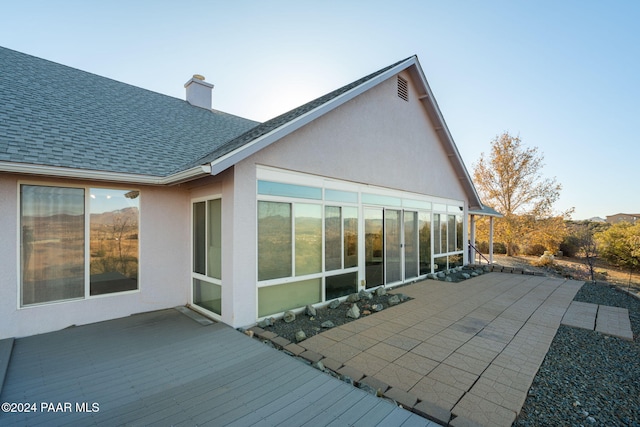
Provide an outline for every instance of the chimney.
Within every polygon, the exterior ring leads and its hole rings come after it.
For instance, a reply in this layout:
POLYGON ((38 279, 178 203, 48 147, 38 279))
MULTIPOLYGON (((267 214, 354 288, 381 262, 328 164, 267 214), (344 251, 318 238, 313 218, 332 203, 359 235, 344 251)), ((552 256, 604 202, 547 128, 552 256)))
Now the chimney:
POLYGON ((191 79, 184 84, 186 91, 186 101, 192 105, 195 106, 207 109, 211 109, 212 105, 212 90, 214 85, 204 81, 205 77, 201 75, 195 74, 191 79))

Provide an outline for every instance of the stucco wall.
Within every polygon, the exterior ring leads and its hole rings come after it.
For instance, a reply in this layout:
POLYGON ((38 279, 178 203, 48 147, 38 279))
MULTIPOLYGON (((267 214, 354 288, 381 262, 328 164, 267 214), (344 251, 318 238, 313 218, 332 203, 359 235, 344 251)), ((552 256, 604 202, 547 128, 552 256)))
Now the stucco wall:
MULTIPOLYGON (((256 278, 257 258, 256 243, 256 165, 268 166, 333 178, 450 199, 467 201, 467 198, 410 81, 409 103, 397 97, 397 81, 395 76, 239 163, 234 168, 234 184, 233 277, 235 318, 229 323, 235 327, 248 325, 255 322, 257 301, 256 278)), ((409 74, 404 74, 405 79, 410 80, 409 74)))
POLYGON ((133 188, 141 190, 140 207, 139 291, 126 294, 118 294, 18 308, 19 282, 18 269, 19 261, 18 256, 19 248, 18 235, 19 217, 18 206, 19 182, 65 185, 65 181, 37 179, 0 173, 0 264, 0 338, 26 336, 56 330, 70 326, 84 324, 121 317, 136 313, 183 305, 188 302, 188 289, 190 265, 190 230, 188 193, 181 187, 167 188, 111 185, 72 181, 66 181, 70 185, 92 185, 113 188, 133 188))
MULTIPOLYGON (((411 83, 408 103, 397 96, 397 81, 395 77, 384 82, 263 150, 247 160, 255 163, 337 178, 440 197, 462 200, 466 200, 466 196, 411 83)), ((404 78, 410 81, 408 74, 404 78)))

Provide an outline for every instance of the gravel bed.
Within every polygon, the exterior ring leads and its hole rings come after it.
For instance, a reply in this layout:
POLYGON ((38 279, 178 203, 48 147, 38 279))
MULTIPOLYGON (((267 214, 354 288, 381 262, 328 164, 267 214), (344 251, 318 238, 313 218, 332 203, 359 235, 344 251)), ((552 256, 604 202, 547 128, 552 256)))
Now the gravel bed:
POLYGON ((560 326, 542 365, 533 382, 524 406, 514 426, 640 426, 640 301, 606 284, 585 283, 574 299, 578 301, 628 308, 635 341, 629 341, 578 328, 560 326))
MULTIPOLYGON (((329 329, 321 327, 324 322, 331 321, 335 327, 340 326, 356 319, 347 317, 347 313, 352 304, 346 301, 341 303, 337 308, 330 308, 326 306, 322 308, 316 308, 316 316, 309 316, 303 312, 296 314, 295 320, 288 323, 281 319, 275 320, 272 325, 264 327, 265 330, 273 332, 282 337, 292 342, 296 342, 295 336, 297 331, 303 330, 307 338, 311 337, 329 329)), ((371 299, 366 300, 362 299, 356 302, 361 313, 361 317, 365 317, 369 315, 373 312, 371 308, 374 305, 381 305, 385 309, 390 308, 389 299, 392 295, 402 296, 397 304, 400 304, 410 299, 399 292, 392 292, 379 296, 374 293, 370 294, 371 299)))

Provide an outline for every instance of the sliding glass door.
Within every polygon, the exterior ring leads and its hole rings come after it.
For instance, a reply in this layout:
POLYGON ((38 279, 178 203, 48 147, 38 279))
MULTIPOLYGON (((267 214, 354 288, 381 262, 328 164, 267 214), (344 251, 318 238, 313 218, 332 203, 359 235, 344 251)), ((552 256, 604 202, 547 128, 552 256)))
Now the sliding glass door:
POLYGON ((419 239, 419 231, 418 212, 377 208, 364 208, 365 228, 365 243, 366 287, 369 288, 381 285, 390 285, 400 283, 426 273, 420 270, 420 244, 424 244, 423 239, 419 239))

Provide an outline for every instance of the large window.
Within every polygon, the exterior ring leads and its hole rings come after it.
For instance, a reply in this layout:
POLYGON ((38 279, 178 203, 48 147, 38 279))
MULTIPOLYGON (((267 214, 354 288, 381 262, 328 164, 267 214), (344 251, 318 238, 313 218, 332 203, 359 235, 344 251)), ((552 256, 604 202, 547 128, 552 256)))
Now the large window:
POLYGON ((260 201, 258 204, 258 281, 280 278, 289 277, 292 275, 292 239, 291 216, 291 204, 287 203, 260 201))
POLYGON ((358 210, 354 207, 347 207, 325 206, 325 270, 330 271, 345 268, 357 267, 358 263, 358 210))
POLYGON ((21 269, 21 306, 80 298, 88 296, 133 290, 137 290, 138 263, 139 191, 92 188, 78 188, 30 185, 20 185, 21 269))
POLYGON ((306 204, 298 203, 294 205, 295 209, 295 276, 301 276, 316 273, 320 273, 322 269, 322 206, 317 204, 306 204))

